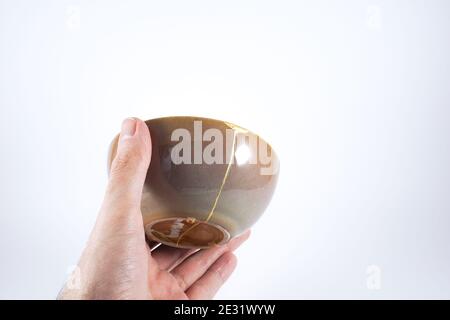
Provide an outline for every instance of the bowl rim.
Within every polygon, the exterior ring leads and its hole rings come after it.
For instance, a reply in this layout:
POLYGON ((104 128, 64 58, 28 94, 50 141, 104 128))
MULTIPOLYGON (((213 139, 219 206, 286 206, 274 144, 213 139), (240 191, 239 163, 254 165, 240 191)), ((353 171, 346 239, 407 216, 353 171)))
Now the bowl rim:
MULTIPOLYGON (((237 128, 241 130, 254 135, 260 139, 270 147, 271 152, 278 164, 278 170, 279 172, 280 159, 277 153, 271 144, 264 138, 260 135, 248 129, 229 121, 221 120, 214 118, 205 117, 199 116, 192 116, 179 115, 175 116, 164 116, 143 120, 148 126, 150 124, 147 122, 153 121, 169 119, 174 118, 189 118, 193 119, 214 121, 220 123, 224 123, 230 127, 231 130, 237 128)), ((114 146, 117 148, 117 141, 119 137, 120 133, 117 133, 114 137, 110 142, 107 153, 107 164, 106 168, 108 177, 110 175, 111 163, 114 146)))
POLYGON ((277 153, 271 144, 264 138, 259 134, 258 134, 253 131, 229 121, 221 120, 214 118, 199 116, 194 116, 192 115, 188 116, 178 115, 176 116, 165 116, 144 120, 144 121, 147 125, 147 122, 157 120, 161 120, 173 118, 191 118, 201 120, 206 120, 218 122, 223 123, 227 125, 232 129, 236 129, 237 128, 242 131, 255 135, 269 146, 272 153, 274 153, 275 157, 279 162, 279 158, 277 153))

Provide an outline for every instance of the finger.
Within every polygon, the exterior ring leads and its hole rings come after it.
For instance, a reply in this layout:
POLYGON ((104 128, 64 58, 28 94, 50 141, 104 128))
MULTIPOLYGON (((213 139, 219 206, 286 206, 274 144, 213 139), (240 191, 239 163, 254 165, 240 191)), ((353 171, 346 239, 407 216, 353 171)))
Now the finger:
POLYGON ((143 231, 143 223, 140 208, 140 203, 142 195, 142 191, 151 156, 151 141, 149 131, 147 125, 143 121, 133 118, 123 120, 121 132, 117 139, 117 149, 114 142, 112 148, 111 158, 113 159, 110 170, 108 185, 98 218, 91 236, 94 240, 100 236, 107 237, 115 234, 120 235, 132 233, 141 236, 145 239, 143 231))
POLYGON ((172 274, 177 281, 182 290, 186 290, 205 273, 212 264, 221 256, 228 251, 232 251, 238 248, 250 235, 250 231, 248 231, 233 239, 226 245, 222 246, 218 246, 204 250, 202 250, 190 256, 172 270, 172 274))
POLYGON ((147 125, 141 120, 134 118, 126 118, 122 124, 122 129, 118 139, 117 150, 113 156, 114 158, 111 165, 110 174, 106 197, 110 205, 117 208, 122 208, 126 205, 128 210, 131 207, 139 210, 142 194, 142 190, 146 176, 151 157, 151 139, 147 125))
POLYGON ((196 251, 196 249, 185 249, 170 247, 165 245, 161 245, 152 251, 152 255, 153 259, 157 262, 161 270, 169 270, 173 267, 179 262, 196 251))
POLYGON ((235 255, 231 252, 227 252, 220 257, 207 271, 203 276, 199 279, 186 291, 186 295, 191 299, 197 300, 202 299, 212 299, 217 292, 233 272, 237 264, 237 259, 235 255))

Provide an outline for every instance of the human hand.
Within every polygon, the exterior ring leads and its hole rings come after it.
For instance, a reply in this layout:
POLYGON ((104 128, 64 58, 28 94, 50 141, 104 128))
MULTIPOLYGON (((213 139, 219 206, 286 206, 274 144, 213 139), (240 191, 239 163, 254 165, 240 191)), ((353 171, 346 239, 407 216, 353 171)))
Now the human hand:
POLYGON ((249 230, 225 245, 197 251, 170 247, 162 245, 154 247, 154 243, 147 244, 140 207, 143 186, 151 157, 151 138, 146 124, 138 119, 130 118, 123 121, 116 157, 112 163, 108 187, 96 223, 80 259, 77 274, 79 278, 76 286, 65 285, 58 297, 62 299, 211 299, 235 269, 236 259, 232 252, 248 238, 249 230))

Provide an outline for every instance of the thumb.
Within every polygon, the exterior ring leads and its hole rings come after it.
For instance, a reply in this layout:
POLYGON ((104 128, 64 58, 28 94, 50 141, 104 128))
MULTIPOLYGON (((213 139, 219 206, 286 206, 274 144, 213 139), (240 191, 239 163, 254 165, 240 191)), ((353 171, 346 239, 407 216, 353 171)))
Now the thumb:
POLYGON ((107 196, 109 203, 114 205, 115 207, 140 208, 143 187, 145 180, 151 157, 151 140, 149 130, 144 121, 136 118, 128 118, 123 121, 121 132, 118 138, 117 150, 111 165, 109 180, 107 191, 107 196))

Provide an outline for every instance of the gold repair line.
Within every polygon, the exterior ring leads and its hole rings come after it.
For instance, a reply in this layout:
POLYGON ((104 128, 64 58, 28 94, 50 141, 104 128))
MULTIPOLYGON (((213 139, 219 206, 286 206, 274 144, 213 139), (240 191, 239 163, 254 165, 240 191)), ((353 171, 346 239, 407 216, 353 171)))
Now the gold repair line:
POLYGON ((231 153, 228 165, 223 179, 220 188, 216 197, 212 208, 206 220, 206 222, 207 222, 211 219, 214 212, 218 203, 218 201, 220 197, 224 186, 229 174, 232 163, 232 162, 234 155, 235 144, 236 136, 236 131, 233 130, 233 141, 231 153))
POLYGON ((184 237, 187 233, 201 223, 199 222, 197 222, 195 223, 179 236, 177 240, 176 245, 179 246, 179 242, 181 241, 182 237, 184 237))
MULTIPOLYGON (((225 174, 218 192, 212 207, 205 221, 206 222, 207 222, 212 218, 220 197, 224 186, 229 174, 233 159, 235 151, 236 131, 233 127, 233 140, 231 153, 227 168, 225 174)), ((187 233, 201 223, 197 221, 194 225, 189 228, 179 236, 176 245, 178 246, 180 241, 187 233)))

